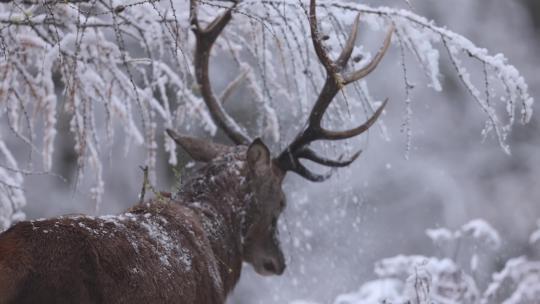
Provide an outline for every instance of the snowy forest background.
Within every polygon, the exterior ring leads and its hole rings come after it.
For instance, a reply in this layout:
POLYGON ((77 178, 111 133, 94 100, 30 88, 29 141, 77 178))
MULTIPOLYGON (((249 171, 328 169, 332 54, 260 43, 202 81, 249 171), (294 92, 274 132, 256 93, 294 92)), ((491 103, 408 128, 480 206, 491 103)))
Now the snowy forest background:
MULTIPOLYGON (((339 129, 363 121, 377 103, 387 97, 391 99, 381 120, 366 136, 346 143, 321 147, 331 154, 363 148, 363 155, 349 168, 338 171, 327 183, 312 184, 291 173, 285 184, 289 205, 279 225, 289 268, 282 277, 262 278, 246 267, 229 303, 379 303, 385 299, 390 303, 536 303, 540 297, 540 192, 540 129, 536 105, 527 96, 539 96, 540 7, 536 0, 410 0, 364 1, 320 1, 323 26, 328 32, 327 46, 340 45, 358 9, 362 11, 356 65, 360 66, 377 51, 390 21, 399 28, 388 53, 375 73, 341 97, 328 122, 339 129), (442 40, 430 29, 437 26, 462 35, 491 54, 468 44, 464 39, 442 40), (419 27, 409 24, 411 13, 433 21, 419 27), (520 74, 507 66, 496 53, 503 53, 520 74)), ((179 176, 189 176, 193 163, 164 136, 164 127, 174 127, 188 134, 210 137, 215 131, 189 73, 193 38, 189 31, 189 14, 187 0, 154 2, 112 1, 66 4, 48 1, 42 6, 23 1, 0 4, 0 219, 3 230, 16 221, 71 213, 102 214, 117 213, 137 203, 142 181, 141 165, 149 165, 155 189, 173 190, 179 176), (78 56, 84 59, 75 65, 69 61, 78 56), (53 41, 62 40, 60 50, 53 41)), ((231 81, 240 83, 227 99, 226 110, 254 135, 261 135, 276 153, 295 135, 322 84, 320 69, 305 30, 307 19, 298 1, 245 1, 241 4, 225 37, 215 51, 211 72, 217 92, 227 88, 231 81)), ((203 16, 212 16, 231 1, 203 1, 203 16)), ((218 130, 216 141, 228 142, 218 130)))

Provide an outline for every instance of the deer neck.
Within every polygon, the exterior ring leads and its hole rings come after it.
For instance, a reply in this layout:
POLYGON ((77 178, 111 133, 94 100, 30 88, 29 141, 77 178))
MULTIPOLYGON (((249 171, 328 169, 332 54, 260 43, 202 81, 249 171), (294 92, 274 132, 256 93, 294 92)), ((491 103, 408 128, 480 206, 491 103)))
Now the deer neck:
POLYGON ((246 183, 246 161, 224 159, 223 162, 212 163, 199 170, 194 177, 184 184, 176 195, 175 200, 189 207, 199 214, 202 223, 216 257, 224 288, 227 293, 233 289, 239 278, 242 265, 243 229, 245 209, 251 195, 246 183))

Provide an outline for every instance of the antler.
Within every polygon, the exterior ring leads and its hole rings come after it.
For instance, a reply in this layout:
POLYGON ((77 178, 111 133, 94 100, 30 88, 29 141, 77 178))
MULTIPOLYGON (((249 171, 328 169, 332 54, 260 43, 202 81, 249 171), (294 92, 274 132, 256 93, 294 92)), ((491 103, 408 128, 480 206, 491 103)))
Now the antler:
POLYGON ((242 127, 226 113, 221 103, 214 94, 210 83, 209 74, 209 59, 212 47, 214 43, 232 17, 232 12, 237 5, 237 1, 220 16, 215 19, 204 28, 199 23, 197 11, 197 0, 190 0, 190 20, 196 39, 195 57, 194 62, 196 79, 200 89, 202 97, 210 112, 211 116, 214 121, 236 145, 246 145, 250 144, 252 140, 242 127))
POLYGON ((336 61, 331 60, 320 39, 316 14, 316 0, 310 0, 309 19, 312 41, 319 60, 326 70, 327 75, 325 83, 312 109, 305 129, 299 133, 290 145, 275 159, 282 170, 295 172, 309 180, 318 182, 326 180, 330 176, 331 172, 323 175, 312 173, 300 162, 301 158, 307 159, 324 166, 333 167, 345 167, 351 164, 360 155, 361 150, 348 159, 344 160, 331 160, 318 155, 308 146, 313 142, 319 140, 340 140, 354 137, 368 130, 378 118, 389 100, 385 101, 365 123, 353 129, 342 131, 333 131, 325 129, 321 125, 322 118, 337 93, 346 85, 356 81, 366 76, 374 70, 382 59, 390 44, 394 28, 393 24, 389 29, 381 48, 375 57, 362 69, 347 73, 344 70, 351 56, 357 36, 359 19, 360 15, 355 18, 352 30, 344 48, 336 61))

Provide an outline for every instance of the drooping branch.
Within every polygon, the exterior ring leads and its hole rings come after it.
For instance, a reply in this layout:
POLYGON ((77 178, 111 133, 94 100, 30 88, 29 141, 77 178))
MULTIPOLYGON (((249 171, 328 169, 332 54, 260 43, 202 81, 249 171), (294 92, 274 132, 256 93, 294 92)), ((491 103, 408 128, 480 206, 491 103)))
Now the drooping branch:
MULTIPOLYGON (((61 111, 66 110, 82 164, 95 171, 102 170, 102 159, 116 140, 123 139, 129 151, 132 143, 146 146, 148 158, 155 158, 161 131, 166 128, 202 129, 212 135, 219 127, 234 135, 234 142, 248 142, 250 135, 276 138, 294 133, 296 127, 280 127, 280 120, 308 121, 282 158, 305 176, 314 179, 322 178, 301 166, 300 161, 308 160, 329 167, 338 167, 355 158, 333 160, 299 148, 318 140, 340 139, 364 132, 383 111, 370 95, 368 83, 362 80, 353 83, 376 67, 390 43, 390 33, 381 33, 382 46, 379 52, 372 55, 356 45, 359 26, 366 24, 377 30, 394 25, 399 37, 400 49, 411 53, 435 90, 440 90, 437 44, 446 44, 465 86, 488 116, 487 131, 493 130, 502 147, 514 121, 515 113, 520 114, 524 123, 531 119, 533 100, 521 75, 502 55, 493 56, 463 37, 411 12, 385 7, 372 7, 348 1, 318 1, 310 10, 318 14, 305 13, 298 0, 196 1, 197 25, 182 12, 190 12, 189 1, 116 3, 112 5, 107 1, 57 1, 1 0, 0 9, 0 119, 5 119, 9 128, 3 135, 23 141, 28 150, 40 152, 46 166, 52 165, 57 127, 56 120, 61 111), (223 101, 229 100, 228 105, 242 105, 244 101, 230 101, 231 91, 244 85, 257 108, 256 131, 247 131, 224 110, 223 101), (231 56, 240 71, 239 77, 221 74, 225 88, 219 93, 217 84, 211 87, 200 86, 213 70, 203 75, 193 66, 207 66, 213 55, 231 56), (362 110, 368 121, 355 128, 336 132, 322 127, 323 115, 333 127, 348 115, 354 117, 362 110), (471 58, 480 64, 484 72, 483 87, 479 90, 464 66, 464 58, 471 58), (200 48, 209 52, 192 52, 195 47, 192 30, 208 42, 200 48), (336 112, 327 109, 341 91, 347 102, 335 105, 336 112), (43 128, 45 142, 33 133, 43 128), (60 91, 69 93, 64 103, 60 103, 60 91), (499 94, 492 88, 501 84, 503 93, 499 94), (505 102, 496 104, 497 97, 503 97, 505 102), (147 130, 142 128, 142 110, 147 130), (214 110, 206 110, 209 99, 214 110), (351 90, 343 91, 349 80, 351 90), (134 104, 138 94, 140 103, 134 104)), ((165 140, 172 164, 176 159, 174 145, 165 140)), ((24 157, 16 155, 17 162, 26 161, 24 157)), ((95 181, 95 189, 100 191, 99 183, 95 181)), ((44 167, 36 171, 50 171, 44 167)), ((147 159, 147 165, 156 161, 147 159)))

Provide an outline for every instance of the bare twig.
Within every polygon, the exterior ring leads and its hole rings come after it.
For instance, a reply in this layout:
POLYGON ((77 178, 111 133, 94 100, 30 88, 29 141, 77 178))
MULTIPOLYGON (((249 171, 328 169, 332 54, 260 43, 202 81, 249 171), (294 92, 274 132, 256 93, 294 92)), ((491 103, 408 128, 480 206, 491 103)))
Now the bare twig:
POLYGON ((143 181, 141 190, 140 195, 139 203, 142 204, 144 201, 146 193, 146 190, 147 188, 150 184, 148 176, 148 170, 149 172, 148 166, 140 166, 140 168, 143 172, 143 181))

